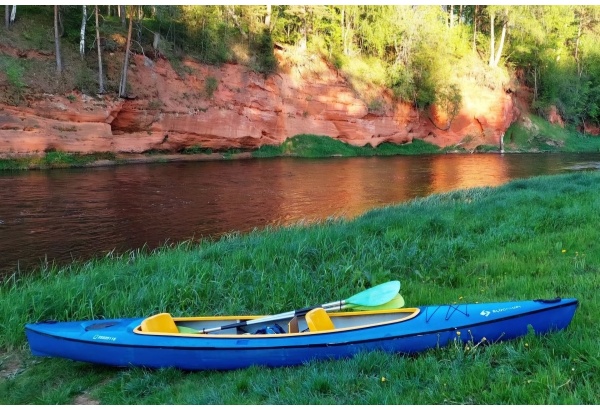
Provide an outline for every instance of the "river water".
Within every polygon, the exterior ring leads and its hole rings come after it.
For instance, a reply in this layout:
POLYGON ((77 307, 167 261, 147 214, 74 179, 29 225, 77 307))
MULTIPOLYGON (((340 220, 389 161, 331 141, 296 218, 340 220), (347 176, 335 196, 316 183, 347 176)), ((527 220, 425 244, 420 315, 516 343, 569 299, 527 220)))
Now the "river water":
POLYGON ((16 172, 0 172, 0 275, 30 271, 46 261, 61 264, 103 255, 113 250, 117 253, 142 247, 154 248, 163 244, 204 237, 216 238, 224 233, 235 231, 244 232, 269 225, 285 225, 303 220, 309 222, 331 217, 352 218, 374 208, 436 193, 466 188, 500 185, 516 178, 571 172, 566 168, 600 160, 600 154, 450 154, 438 155, 359 158, 299 159, 288 158, 131 165, 117 167, 16 172))

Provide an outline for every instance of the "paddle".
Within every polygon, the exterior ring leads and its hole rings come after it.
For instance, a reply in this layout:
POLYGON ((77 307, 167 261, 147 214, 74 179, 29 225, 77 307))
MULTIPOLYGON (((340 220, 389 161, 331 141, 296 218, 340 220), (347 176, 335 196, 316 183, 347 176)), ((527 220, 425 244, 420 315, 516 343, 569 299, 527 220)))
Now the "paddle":
POLYGON ((397 309, 402 307, 406 304, 403 298, 399 293, 393 299, 388 302, 381 305, 371 307, 367 306, 359 305, 347 305, 346 308, 350 308, 356 310, 362 311, 373 310, 378 310, 397 309))
POLYGON ((340 310, 351 305, 353 307, 357 306, 374 307, 388 303, 396 297, 400 288, 400 281, 390 281, 363 291, 346 299, 315 306, 307 307, 297 310, 259 318, 230 324, 219 327, 207 329, 204 329, 198 333, 206 333, 248 325, 252 324, 268 322, 291 318, 298 315, 303 315, 315 308, 321 307, 326 310, 330 310, 335 309, 340 310))

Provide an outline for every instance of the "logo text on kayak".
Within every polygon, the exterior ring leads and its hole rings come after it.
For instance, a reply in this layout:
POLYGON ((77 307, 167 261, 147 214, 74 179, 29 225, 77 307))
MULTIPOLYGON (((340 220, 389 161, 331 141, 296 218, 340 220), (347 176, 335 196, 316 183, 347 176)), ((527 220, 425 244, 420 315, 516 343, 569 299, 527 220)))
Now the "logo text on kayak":
POLYGON ((492 313, 501 313, 506 311, 513 310, 521 308, 520 304, 515 306, 505 308, 497 309, 493 309, 490 311, 486 310, 482 310, 480 313, 480 315, 487 317, 492 313))

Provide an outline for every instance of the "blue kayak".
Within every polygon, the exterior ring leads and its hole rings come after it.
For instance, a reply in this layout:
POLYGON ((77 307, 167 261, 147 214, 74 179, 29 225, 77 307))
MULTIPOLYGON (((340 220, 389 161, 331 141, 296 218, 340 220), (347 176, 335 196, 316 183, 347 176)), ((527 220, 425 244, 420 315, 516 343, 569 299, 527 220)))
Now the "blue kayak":
POLYGON ((247 324, 262 316, 230 316, 174 318, 166 312, 145 318, 108 319, 66 322, 49 321, 25 325, 26 334, 33 355, 55 357, 119 367, 137 366, 151 368, 173 367, 186 370, 226 370, 244 368, 254 365, 273 367, 299 365, 308 361, 347 358, 364 351, 380 350, 392 353, 412 354, 458 342, 467 343, 491 343, 513 339, 528 334, 530 327, 537 334, 563 330, 571 322, 578 305, 577 299, 556 299, 550 300, 532 300, 507 302, 445 305, 370 311, 332 313, 317 309, 299 317, 247 324), (206 329, 225 328, 203 334, 206 329), (239 327, 232 327, 232 323, 240 323, 239 327))

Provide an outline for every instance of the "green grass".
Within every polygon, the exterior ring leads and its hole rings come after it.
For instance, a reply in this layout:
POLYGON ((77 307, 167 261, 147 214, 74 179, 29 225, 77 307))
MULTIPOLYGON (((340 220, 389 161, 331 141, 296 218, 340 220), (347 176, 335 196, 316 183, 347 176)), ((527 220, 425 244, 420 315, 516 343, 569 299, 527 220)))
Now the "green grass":
POLYGON ((60 268, 51 266, 27 276, 5 278, 0 290, 0 376, 0 404, 69 404, 85 392, 102 404, 593 404, 598 403, 600 357, 598 353, 600 299, 597 291, 600 287, 600 172, 584 172, 514 181, 497 188, 469 189, 418 199, 402 205, 374 210, 352 221, 329 219, 317 224, 257 230, 247 234, 229 234, 216 241, 177 244, 152 251, 138 250, 60 268), (28 353, 23 324, 49 318, 68 320, 146 315, 166 310, 176 315, 274 313, 344 298, 364 289, 395 278, 402 282, 401 292, 409 306, 467 301, 476 302, 576 296, 581 303, 572 324, 563 332, 488 345, 456 345, 412 356, 372 352, 350 359, 277 369, 253 368, 228 372, 185 372, 173 370, 114 369, 58 359, 34 358, 28 353))
POLYGON ((288 139, 278 146, 269 145, 263 146, 253 152, 253 157, 262 158, 268 157, 289 156, 312 158, 330 157, 334 156, 347 157, 384 155, 401 155, 439 153, 440 151, 439 147, 419 140, 415 140, 411 143, 402 145, 389 143, 384 143, 375 148, 371 146, 357 147, 329 137, 306 134, 301 134, 288 139))
POLYGON ((506 150, 519 151, 567 152, 600 152, 600 137, 582 134, 570 128, 563 128, 557 125, 553 125, 540 117, 530 114, 531 126, 526 127, 520 122, 513 123, 506 131, 504 141, 506 150))
POLYGON ((80 154, 68 153, 60 151, 53 151, 45 153, 43 156, 28 156, 0 159, 0 171, 5 170, 49 169, 50 168, 81 167, 86 166, 98 160, 109 160, 113 161, 117 159, 115 154, 110 152, 89 154, 80 154))

